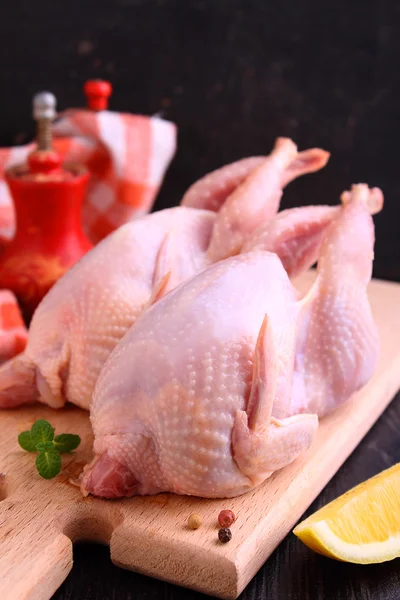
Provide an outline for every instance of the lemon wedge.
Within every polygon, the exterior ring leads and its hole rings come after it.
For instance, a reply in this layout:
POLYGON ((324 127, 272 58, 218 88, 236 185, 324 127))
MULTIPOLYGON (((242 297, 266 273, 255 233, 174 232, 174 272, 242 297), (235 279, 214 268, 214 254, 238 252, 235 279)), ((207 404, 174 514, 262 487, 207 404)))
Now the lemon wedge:
POLYGON ((325 506, 297 525, 293 532, 303 543, 316 552, 337 560, 361 564, 380 563, 400 556, 400 463, 399 463, 355 487, 325 506))

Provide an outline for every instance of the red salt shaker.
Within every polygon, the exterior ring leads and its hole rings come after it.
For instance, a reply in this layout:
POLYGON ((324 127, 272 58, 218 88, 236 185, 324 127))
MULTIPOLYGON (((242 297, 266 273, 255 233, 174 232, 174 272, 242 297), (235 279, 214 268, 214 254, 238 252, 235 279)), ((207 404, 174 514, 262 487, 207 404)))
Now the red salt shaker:
POLYGON ((34 117, 37 122, 37 147, 28 158, 28 163, 16 166, 8 170, 5 175, 14 203, 16 215, 16 234, 0 258, 0 288, 12 290, 18 298, 25 318, 29 321, 35 309, 43 297, 57 280, 93 246, 82 231, 81 210, 89 177, 87 170, 83 166, 62 164, 60 157, 52 148, 51 122, 55 116, 55 97, 47 91, 34 96, 34 117))

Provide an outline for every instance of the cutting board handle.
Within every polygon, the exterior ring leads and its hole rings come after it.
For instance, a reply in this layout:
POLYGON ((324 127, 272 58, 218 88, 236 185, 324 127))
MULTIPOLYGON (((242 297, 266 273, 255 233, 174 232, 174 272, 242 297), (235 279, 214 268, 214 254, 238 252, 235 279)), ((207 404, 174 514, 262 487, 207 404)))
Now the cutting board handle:
POLYGON ((72 567, 73 562, 72 541, 65 535, 57 531, 43 519, 43 514, 32 522, 32 514, 28 514, 31 508, 28 503, 12 502, 6 500, 0 503, 0 599, 5 600, 36 600, 40 598, 50 598, 66 578, 72 567))

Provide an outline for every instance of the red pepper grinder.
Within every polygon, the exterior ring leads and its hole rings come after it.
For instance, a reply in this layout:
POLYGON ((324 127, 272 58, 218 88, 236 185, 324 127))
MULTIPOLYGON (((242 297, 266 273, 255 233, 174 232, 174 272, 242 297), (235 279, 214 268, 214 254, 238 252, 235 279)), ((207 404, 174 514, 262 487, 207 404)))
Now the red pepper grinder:
POLYGON ((60 157, 52 148, 51 123, 55 116, 56 99, 51 93, 43 92, 35 96, 33 102, 33 116, 37 123, 37 148, 28 156, 28 164, 19 165, 8 170, 5 175, 14 203, 16 214, 16 234, 0 258, 0 288, 10 289, 16 294, 27 323, 43 297, 57 280, 93 246, 82 231, 81 218, 81 208, 85 195, 89 176, 87 170, 79 165, 62 165, 60 157))
POLYGON ((110 82, 103 80, 98 79, 94 80, 89 80, 85 82, 84 89, 84 93, 87 99, 88 108, 93 111, 98 112, 103 110, 107 110, 109 98, 112 93, 112 86, 110 82))

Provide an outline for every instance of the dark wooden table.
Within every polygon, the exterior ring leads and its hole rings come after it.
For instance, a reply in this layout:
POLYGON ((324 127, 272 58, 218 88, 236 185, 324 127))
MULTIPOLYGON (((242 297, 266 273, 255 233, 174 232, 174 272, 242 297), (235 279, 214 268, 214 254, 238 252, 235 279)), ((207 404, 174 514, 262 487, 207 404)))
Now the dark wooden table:
MULTIPOLYGON (((250 583, 241 596, 243 600, 400 600, 400 559, 379 565, 359 566, 336 562, 317 555, 306 548, 294 535, 290 534, 281 544, 250 583)), ((151 600, 155 599, 172 600, 205 600, 206 596, 117 568, 110 561, 108 548, 90 544, 80 544, 75 547, 73 570, 65 582, 53 597, 53 600, 151 600)), ((400 461, 400 394, 398 394, 384 414, 305 514, 311 513, 355 485, 382 470, 400 461)))

